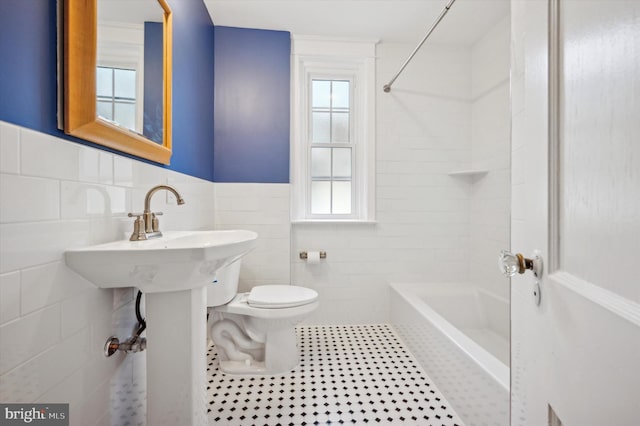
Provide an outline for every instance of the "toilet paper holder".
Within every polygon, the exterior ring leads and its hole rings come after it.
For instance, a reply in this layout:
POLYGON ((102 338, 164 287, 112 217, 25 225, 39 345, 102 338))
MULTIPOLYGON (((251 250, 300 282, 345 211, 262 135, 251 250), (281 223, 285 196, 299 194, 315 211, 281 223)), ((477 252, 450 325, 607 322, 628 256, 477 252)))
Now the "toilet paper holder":
MULTIPOLYGON (((308 258, 308 252, 306 251, 301 251, 299 254, 300 259, 305 260, 308 258)), ((320 259, 326 259, 327 255, 326 251, 320 251, 319 254, 320 259)))

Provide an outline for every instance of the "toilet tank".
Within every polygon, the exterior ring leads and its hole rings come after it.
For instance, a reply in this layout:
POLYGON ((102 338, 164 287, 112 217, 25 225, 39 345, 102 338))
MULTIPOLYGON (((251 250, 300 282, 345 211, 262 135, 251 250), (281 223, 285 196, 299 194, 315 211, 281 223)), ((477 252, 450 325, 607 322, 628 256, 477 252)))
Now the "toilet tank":
POLYGON ((241 264, 241 258, 232 263, 219 269, 216 273, 216 278, 211 284, 206 287, 207 291, 207 307, 223 305, 231 301, 236 294, 238 289, 239 276, 241 264))

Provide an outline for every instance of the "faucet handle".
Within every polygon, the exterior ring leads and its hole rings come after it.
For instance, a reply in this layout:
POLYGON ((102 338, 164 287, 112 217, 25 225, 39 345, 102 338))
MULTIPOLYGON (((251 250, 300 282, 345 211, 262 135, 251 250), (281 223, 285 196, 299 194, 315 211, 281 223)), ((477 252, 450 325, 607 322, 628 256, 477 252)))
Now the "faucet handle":
POLYGON ((145 225, 143 217, 144 213, 128 213, 128 217, 137 217, 134 221, 134 229, 132 235, 131 233, 130 241, 138 241, 147 239, 145 232, 145 225))
POLYGON ((158 216, 162 216, 163 214, 163 212, 152 212, 152 231, 155 232, 159 232, 159 221, 157 217, 158 216))

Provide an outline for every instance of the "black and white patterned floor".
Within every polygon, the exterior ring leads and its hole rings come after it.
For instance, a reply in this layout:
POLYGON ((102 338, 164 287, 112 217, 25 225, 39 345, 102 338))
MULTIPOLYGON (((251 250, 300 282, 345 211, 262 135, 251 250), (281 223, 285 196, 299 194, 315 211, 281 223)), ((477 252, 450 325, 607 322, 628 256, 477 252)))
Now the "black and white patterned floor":
POLYGON ((210 425, 273 425, 398 424, 409 424, 425 426, 462 426, 462 422, 397 336, 391 327, 386 325, 298 326, 296 330, 301 357, 300 365, 287 374, 272 376, 227 376, 219 370, 216 349, 211 345, 208 350, 208 412, 210 425))

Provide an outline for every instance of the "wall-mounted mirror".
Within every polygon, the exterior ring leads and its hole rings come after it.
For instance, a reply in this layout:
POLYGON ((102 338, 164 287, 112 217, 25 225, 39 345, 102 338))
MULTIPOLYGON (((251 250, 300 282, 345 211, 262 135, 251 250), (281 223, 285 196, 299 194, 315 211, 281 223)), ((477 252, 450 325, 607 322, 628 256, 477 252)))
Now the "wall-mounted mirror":
POLYGON ((166 0, 64 0, 63 24, 64 32, 64 99, 63 112, 65 133, 120 151, 168 165, 171 154, 171 31, 172 14, 166 0))

